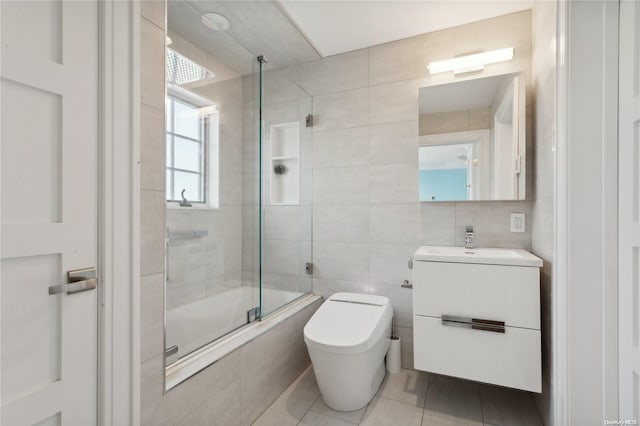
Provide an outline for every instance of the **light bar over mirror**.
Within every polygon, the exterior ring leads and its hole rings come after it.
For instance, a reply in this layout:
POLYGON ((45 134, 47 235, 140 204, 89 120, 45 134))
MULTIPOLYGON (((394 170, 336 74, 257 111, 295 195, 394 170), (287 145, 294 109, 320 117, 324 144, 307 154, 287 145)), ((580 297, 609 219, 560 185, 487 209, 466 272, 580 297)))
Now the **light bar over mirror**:
POLYGON ((508 61, 513 59, 514 55, 514 48, 510 47, 464 56, 458 57, 430 63, 428 66, 429 73, 434 74, 452 71, 456 74, 459 74, 483 70, 485 65, 508 61))

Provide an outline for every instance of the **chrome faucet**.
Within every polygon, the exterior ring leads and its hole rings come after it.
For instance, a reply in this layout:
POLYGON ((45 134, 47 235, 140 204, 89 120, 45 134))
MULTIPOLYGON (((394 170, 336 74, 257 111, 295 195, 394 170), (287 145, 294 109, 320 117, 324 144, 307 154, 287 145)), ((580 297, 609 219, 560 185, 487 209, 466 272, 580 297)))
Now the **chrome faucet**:
POLYGON ((466 228, 465 236, 464 240, 466 249, 473 249, 474 247, 474 241, 473 243, 474 235, 473 226, 467 225, 466 228))
POLYGON ((186 189, 183 189, 181 192, 181 196, 182 200, 178 204, 182 207, 192 207, 192 205, 187 199, 185 196, 186 189))

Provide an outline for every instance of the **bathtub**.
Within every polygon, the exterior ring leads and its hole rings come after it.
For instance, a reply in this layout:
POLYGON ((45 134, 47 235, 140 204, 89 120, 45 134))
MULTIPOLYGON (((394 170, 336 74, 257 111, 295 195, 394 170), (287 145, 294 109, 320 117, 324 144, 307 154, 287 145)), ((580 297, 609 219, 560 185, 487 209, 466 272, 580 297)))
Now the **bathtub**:
POLYGON ((167 312, 166 325, 166 338, 167 348, 173 345, 178 346, 178 353, 167 358, 165 372, 165 391, 169 390, 236 350, 269 332, 313 305, 317 310, 323 297, 311 293, 307 293, 269 289, 263 289, 263 307, 267 315, 263 320, 246 324, 247 310, 256 307, 258 300, 258 288, 242 286, 220 293, 194 303, 177 308, 167 312))
MULTIPOLYGON (((167 364, 171 363, 188 354, 247 324, 247 311, 258 306, 259 288, 251 286, 238 286, 190 304, 184 305, 167 312, 166 317, 165 336, 166 340, 165 347, 177 346, 179 351, 167 358, 167 364)), ((305 293, 262 288, 263 312, 268 314, 302 296, 305 293)))

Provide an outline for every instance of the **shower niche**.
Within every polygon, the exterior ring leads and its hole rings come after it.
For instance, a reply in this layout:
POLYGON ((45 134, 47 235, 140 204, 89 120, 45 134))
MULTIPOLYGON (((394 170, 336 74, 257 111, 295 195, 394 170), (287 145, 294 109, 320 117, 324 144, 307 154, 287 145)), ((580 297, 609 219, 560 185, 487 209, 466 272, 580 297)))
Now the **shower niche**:
POLYGON ((300 204, 300 122, 290 122, 288 123, 274 124, 270 126, 270 139, 271 150, 270 157, 271 161, 270 184, 270 201, 272 205, 296 205, 300 204))

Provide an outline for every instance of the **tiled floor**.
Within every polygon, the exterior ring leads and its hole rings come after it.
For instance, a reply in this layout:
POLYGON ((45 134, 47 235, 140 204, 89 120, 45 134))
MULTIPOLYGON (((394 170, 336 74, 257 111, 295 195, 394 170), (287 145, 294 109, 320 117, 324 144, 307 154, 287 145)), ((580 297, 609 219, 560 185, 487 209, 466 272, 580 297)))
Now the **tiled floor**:
POLYGON ((294 425, 317 426, 350 426, 354 424, 384 426, 543 426, 535 407, 532 395, 526 392, 514 390, 410 370, 403 370, 397 375, 387 375, 376 396, 365 408, 351 412, 339 412, 331 409, 324 404, 319 392, 311 366, 252 424, 256 426, 281 426, 294 425))

